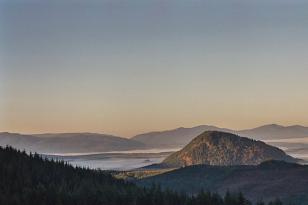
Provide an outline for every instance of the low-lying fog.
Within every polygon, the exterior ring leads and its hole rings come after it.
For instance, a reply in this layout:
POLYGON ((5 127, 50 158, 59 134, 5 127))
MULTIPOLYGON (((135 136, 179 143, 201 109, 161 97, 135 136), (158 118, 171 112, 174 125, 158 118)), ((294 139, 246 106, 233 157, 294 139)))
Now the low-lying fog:
POLYGON ((114 152, 92 153, 75 153, 63 154, 59 153, 50 155, 46 155, 50 158, 58 159, 66 161, 75 166, 86 167, 93 169, 112 170, 129 170, 146 166, 155 163, 159 163, 165 159, 169 155, 173 152, 179 149, 150 149, 148 150, 138 150, 124 151, 114 152))
MULTIPOLYGON (((159 163, 164 160, 167 156, 181 148, 176 149, 157 149, 141 150, 121 151, 115 152, 93 153, 65 153, 67 154, 58 153, 48 154, 48 157, 56 159, 60 159, 66 161, 75 166, 87 167, 92 169, 113 170, 129 170, 149 165, 155 163, 159 163)), ((266 143, 276 146, 280 148, 290 155, 297 158, 303 159, 308 161, 308 137, 304 138, 300 138, 269 140, 265 140, 266 143)))
POLYGON ((294 157, 306 160, 307 162, 308 160, 308 137, 305 137, 301 138, 293 138, 281 139, 269 140, 265 140, 263 141, 271 145, 278 147, 283 150, 288 154, 294 157))

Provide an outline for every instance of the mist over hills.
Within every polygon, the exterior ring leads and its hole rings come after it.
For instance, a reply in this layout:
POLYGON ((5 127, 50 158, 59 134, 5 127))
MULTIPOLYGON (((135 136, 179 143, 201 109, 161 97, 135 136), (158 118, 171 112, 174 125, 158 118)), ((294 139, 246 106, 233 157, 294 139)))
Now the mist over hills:
POLYGON ((205 131, 218 131, 227 132, 254 139, 259 140, 278 139, 291 138, 308 137, 308 127, 298 125, 290 126, 283 126, 274 124, 270 124, 251 129, 239 130, 234 130, 225 128, 221 128, 214 126, 203 125, 195 127, 189 128, 179 128, 171 130, 156 132, 147 133, 135 136, 132 139, 139 141, 145 144, 149 147, 183 147, 188 144, 191 140, 205 131))
POLYGON ((182 127, 172 130, 163 131, 157 132, 153 132, 137 135, 132 138, 133 139, 137 141, 139 141, 145 144, 150 147, 161 147, 165 148, 168 147, 172 148, 171 147, 175 148, 182 147, 187 144, 194 138, 205 131, 212 130, 228 132, 232 132, 232 130, 216 127, 215 126, 201 125, 202 126, 198 126, 191 128, 186 128, 182 127))
POLYGON ((0 133, 0 145, 3 146, 9 145, 19 149, 29 151, 41 153, 79 153, 102 152, 116 151, 131 150, 140 149, 144 148, 144 144, 133 140, 109 135, 92 133, 69 133, 49 134, 27 135, 11 133, 0 133))
POLYGON ((249 129, 243 130, 236 132, 242 136, 246 136, 251 138, 263 140, 270 139, 276 139, 295 138, 308 137, 308 127, 301 126, 299 125, 287 126, 283 126, 275 124, 269 124, 271 125, 266 125, 251 129, 249 129))
POLYGON ((205 131, 219 131, 231 133, 250 138, 261 140, 308 137, 308 128, 303 126, 296 125, 287 127, 273 124, 250 129, 242 130, 237 131, 225 128, 221 128, 214 126, 203 125, 190 128, 185 128, 183 127, 171 130, 146 133, 135 136, 129 139, 110 135, 93 133, 66 133, 34 134, 21 134, 4 132, 0 133, 0 146, 10 145, 16 148, 43 153, 77 153, 98 152, 121 151, 141 149, 167 149, 182 148, 186 145, 193 139, 205 131))
POLYGON ((181 167, 202 164, 226 166, 233 165, 256 165, 268 160, 281 160, 289 162, 296 162, 297 160, 286 154, 281 150, 275 147, 268 145, 263 142, 241 137, 230 133, 215 131, 206 131, 195 138, 181 150, 172 154, 163 161, 162 164, 172 167, 181 167))

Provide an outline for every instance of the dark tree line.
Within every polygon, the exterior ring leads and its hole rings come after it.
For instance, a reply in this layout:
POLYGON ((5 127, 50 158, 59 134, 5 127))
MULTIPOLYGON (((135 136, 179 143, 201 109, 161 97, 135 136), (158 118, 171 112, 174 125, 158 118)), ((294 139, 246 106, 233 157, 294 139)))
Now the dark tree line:
MULTIPOLYGON (((57 161, 44 159, 37 154, 32 154, 28 155, 24 152, 18 151, 10 147, 0 148, 0 204, 3 205, 96 205, 252 205, 249 201, 245 199, 242 194, 233 194, 227 193, 224 198, 217 194, 208 192, 201 192, 195 196, 191 196, 167 190, 163 190, 158 186, 153 185, 151 188, 141 188, 131 183, 121 180, 113 178, 110 173, 104 171, 85 169, 87 168, 76 168, 62 161, 57 161)), ((271 205, 280 205, 281 201, 271 202, 271 205)), ((264 205, 261 201, 259 204, 264 205)))

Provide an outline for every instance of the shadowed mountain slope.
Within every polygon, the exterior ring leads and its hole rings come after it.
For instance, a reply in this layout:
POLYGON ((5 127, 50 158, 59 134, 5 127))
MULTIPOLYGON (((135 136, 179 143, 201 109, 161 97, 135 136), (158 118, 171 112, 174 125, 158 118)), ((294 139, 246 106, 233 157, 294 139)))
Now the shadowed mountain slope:
POLYGON ((278 161, 267 161, 259 165, 223 166, 198 165, 190 166, 143 179, 138 181, 138 184, 144 186, 148 186, 154 183, 159 184, 164 188, 189 193, 196 193, 202 189, 206 191, 214 191, 222 194, 228 191, 232 192, 236 192, 240 191, 252 201, 265 200, 271 200, 276 198, 280 198, 287 202, 294 202, 291 204, 300 204, 304 205, 308 204, 308 166, 306 166, 278 161))

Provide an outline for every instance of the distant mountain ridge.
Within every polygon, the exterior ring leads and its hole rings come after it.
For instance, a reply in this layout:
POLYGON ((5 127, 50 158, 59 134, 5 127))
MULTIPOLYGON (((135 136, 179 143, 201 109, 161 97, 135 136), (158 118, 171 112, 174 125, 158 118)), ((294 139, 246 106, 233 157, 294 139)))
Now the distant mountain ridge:
POLYGON ((122 151, 138 149, 142 149, 146 146, 142 143, 134 140, 109 135, 92 133, 69 133, 47 134, 43 134, 25 135, 21 134, 11 133, 3 132, 5 133, 0 133, 0 146, 4 146, 9 145, 21 150, 23 150, 41 153, 80 153, 99 152, 118 151, 122 151))
POLYGON ((225 128, 221 128, 214 126, 203 125, 190 128, 179 128, 171 130, 156 132, 146 133, 134 136, 132 139, 139 141, 145 144, 149 147, 162 147, 166 148, 183 147, 194 138, 205 131, 220 131, 227 132, 254 139, 259 140, 276 139, 291 138, 308 137, 308 127, 298 125, 290 126, 283 126, 275 124, 270 124, 251 129, 239 130, 234 130, 225 128))
POLYGON ((251 137, 249 138, 262 139, 264 140, 269 139, 276 139, 293 138, 308 137, 308 127, 300 126, 302 125, 283 126, 275 124, 269 124, 271 125, 266 125, 251 129, 241 130, 242 131, 237 131, 237 133, 243 136, 251 137))
POLYGON ((172 167, 180 167, 200 164, 215 165, 225 166, 234 165, 256 165, 268 160, 281 160, 289 162, 296 162, 296 159, 286 154, 281 150, 275 147, 268 145, 263 142, 241 137, 230 133, 215 131, 206 131, 195 138, 181 150, 172 154, 163 161, 162 164, 172 167))
POLYGON ((273 124, 250 129, 242 130, 237 131, 225 128, 220 128, 215 126, 203 125, 190 128, 181 127, 176 129, 164 131, 146 133, 135 136, 129 139, 110 135, 93 133, 60 133, 38 134, 20 134, 16 133, 0 132, 0 146, 10 145, 19 149, 23 149, 47 153, 58 153, 81 152, 98 152, 119 151, 139 149, 165 149, 182 148, 190 142, 191 140, 205 131, 218 131, 227 132, 250 138, 261 140, 276 139, 291 138, 308 137, 308 127, 298 125, 290 126, 284 126, 273 124))
POLYGON ((189 143, 191 140, 205 131, 211 130, 229 132, 233 132, 232 130, 224 128, 220 128, 215 126, 203 125, 199 126, 198 126, 190 128, 186 128, 182 127, 172 130, 153 132, 137 135, 132 138, 133 139, 137 141, 139 141, 145 144, 149 147, 162 147, 167 148, 165 147, 175 148, 182 147, 189 143))

